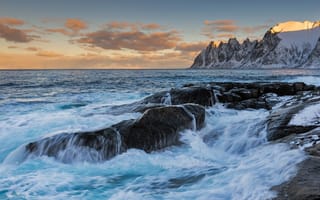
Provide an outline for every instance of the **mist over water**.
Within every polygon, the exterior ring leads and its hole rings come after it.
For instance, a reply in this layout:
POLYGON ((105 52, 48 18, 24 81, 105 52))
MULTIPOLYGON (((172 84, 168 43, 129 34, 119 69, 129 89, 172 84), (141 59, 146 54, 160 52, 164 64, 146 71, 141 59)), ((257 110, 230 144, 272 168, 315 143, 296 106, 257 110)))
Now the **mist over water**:
POLYGON ((107 161, 98 163, 80 162, 66 164, 45 156, 26 160, 20 163, 13 162, 19 157, 19 147, 32 141, 55 134, 66 132, 88 131, 106 127, 126 119, 134 119, 142 115, 138 113, 127 113, 120 115, 113 115, 108 112, 112 105, 119 105, 139 100, 151 94, 189 83, 233 81, 239 82, 272 81, 281 81, 290 82, 301 81, 311 84, 320 85, 320 71, 312 70, 213 70, 63 70, 59 71, 50 70, 46 71, 0 71, 0 199, 167 199, 268 199, 275 195, 270 188, 287 180, 296 172, 294 166, 305 158, 301 150, 291 150, 284 144, 271 144, 266 141, 265 119, 268 114, 267 110, 239 111, 227 109, 218 104, 206 110, 206 126, 200 131, 188 130, 181 133, 181 140, 184 144, 148 154, 140 150, 132 149, 107 161))

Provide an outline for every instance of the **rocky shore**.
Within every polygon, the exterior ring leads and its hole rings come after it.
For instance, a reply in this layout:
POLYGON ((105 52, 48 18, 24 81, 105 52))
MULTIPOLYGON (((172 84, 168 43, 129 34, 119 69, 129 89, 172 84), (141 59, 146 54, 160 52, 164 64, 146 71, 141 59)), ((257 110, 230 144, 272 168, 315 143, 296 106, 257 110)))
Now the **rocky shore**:
POLYGON ((153 94, 140 101, 129 104, 110 107, 107 112, 114 114, 133 112, 141 112, 140 118, 122 121, 106 128, 89 132, 65 133, 37 140, 24 145, 25 159, 43 155, 56 158, 62 162, 69 163, 75 161, 82 161, 97 162, 107 160, 132 148, 141 149, 148 153, 181 143, 179 138, 185 129, 198 130, 204 127, 206 113, 205 108, 220 104, 227 108, 240 110, 247 109, 267 109, 270 113, 266 120, 267 138, 270 143, 287 143, 292 148, 300 148, 306 152, 307 159, 299 164, 297 175, 287 182, 271 189, 278 193, 277 199, 297 199, 301 200, 320 199, 320 178, 319 174, 320 166, 320 88, 300 82, 292 83, 255 83, 213 82, 200 84, 188 84, 181 88, 177 88, 153 94))

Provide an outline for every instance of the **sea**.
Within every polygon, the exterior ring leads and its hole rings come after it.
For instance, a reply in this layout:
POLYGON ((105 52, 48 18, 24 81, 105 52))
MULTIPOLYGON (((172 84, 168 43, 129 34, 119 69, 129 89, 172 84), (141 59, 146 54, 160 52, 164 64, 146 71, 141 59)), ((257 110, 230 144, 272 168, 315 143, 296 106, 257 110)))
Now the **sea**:
POLYGON ((271 188, 288 180, 297 172, 297 164, 306 158, 303 151, 298 149, 291 149, 286 144, 267 142, 266 137, 266 121, 269 111, 263 110, 240 110, 227 109, 218 103, 211 107, 206 108, 206 124, 203 129, 196 131, 188 130, 181 132, 180 140, 184 144, 149 153, 136 149, 131 149, 124 153, 104 162, 93 162, 75 161, 67 164, 46 156, 30 158, 26 160, 19 160, 19 149, 28 143, 51 135, 68 132, 89 131, 107 127, 123 120, 139 118, 140 113, 127 113, 119 115, 110 114, 108 108, 137 101, 157 92, 168 90, 191 83, 227 82, 303 82, 320 86, 320 70, 283 69, 281 70, 40 70, 0 71, 0 199, 45 199, 88 199, 147 200, 151 199, 234 200, 260 200, 273 198, 277 195, 271 188))

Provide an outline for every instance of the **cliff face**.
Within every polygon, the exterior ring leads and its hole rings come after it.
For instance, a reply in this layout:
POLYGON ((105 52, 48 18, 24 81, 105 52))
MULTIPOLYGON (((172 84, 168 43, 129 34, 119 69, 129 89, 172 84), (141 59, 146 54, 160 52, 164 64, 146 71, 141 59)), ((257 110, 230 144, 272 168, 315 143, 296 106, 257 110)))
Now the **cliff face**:
POLYGON ((268 30, 260 41, 257 40, 251 41, 247 39, 240 44, 237 39, 233 38, 225 43, 221 43, 216 47, 212 41, 196 58, 191 68, 196 69, 233 68, 316 68, 320 68, 320 26, 319 22, 312 23, 308 22, 301 23, 297 22, 289 22, 280 24, 268 30))

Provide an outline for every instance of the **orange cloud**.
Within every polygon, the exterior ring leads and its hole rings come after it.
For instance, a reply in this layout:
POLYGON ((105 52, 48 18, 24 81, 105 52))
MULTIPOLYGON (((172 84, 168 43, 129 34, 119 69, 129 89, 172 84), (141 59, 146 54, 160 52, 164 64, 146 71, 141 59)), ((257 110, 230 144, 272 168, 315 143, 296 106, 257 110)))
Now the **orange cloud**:
POLYGON ((224 20, 205 20, 204 23, 205 25, 209 25, 222 26, 226 26, 235 24, 235 21, 233 20, 226 19, 224 20))
POLYGON ((184 43, 180 43, 176 46, 176 50, 178 50, 186 52, 197 52, 201 50, 207 46, 208 42, 192 42, 188 43, 186 42, 182 42, 184 43))
POLYGON ((113 21, 105 25, 109 29, 119 29, 117 30, 129 29, 133 31, 144 30, 157 30, 163 28, 162 26, 156 23, 136 23, 121 21, 113 21))
POLYGON ((15 26, 23 25, 25 22, 22 20, 16 18, 6 17, 2 17, 4 18, 0 18, 0 24, 15 26))
POLYGON ((223 34, 219 34, 215 36, 218 38, 223 38, 226 39, 233 38, 236 36, 234 34, 224 33, 223 34))
POLYGON ((238 30, 239 28, 240 27, 236 25, 234 20, 205 20, 204 23, 209 29, 209 30, 213 30, 219 32, 234 32, 238 30))
POLYGON ((259 31, 265 31, 271 26, 269 25, 259 25, 257 26, 247 27, 243 27, 242 30, 244 33, 249 34, 253 34, 259 31))
POLYGON ((0 38, 2 38, 6 40, 6 41, 17 42, 25 43, 26 42, 30 42, 32 40, 32 36, 28 35, 25 31, 19 29, 13 28, 10 27, 4 24, 0 24, 0 38))
POLYGON ((61 28, 54 28, 50 29, 46 29, 45 31, 51 33, 58 33, 69 36, 73 34, 73 33, 65 29, 61 28))
MULTIPOLYGON (((73 18, 69 18, 68 20, 67 18, 64 24, 64 28, 49 28, 44 30, 48 33, 57 33, 68 36, 75 36, 79 34, 79 30, 80 31, 84 29, 87 29, 88 26, 87 26, 86 22, 83 21, 79 19, 73 18)), ((48 21, 48 20, 44 22, 47 23, 48 21)))
POLYGON ((230 20, 226 19, 228 20, 205 20, 204 23, 205 26, 202 30, 203 35, 204 35, 211 39, 216 38, 221 39, 219 38, 227 39, 233 37, 238 34, 239 35, 244 34, 249 35, 253 35, 267 29, 270 26, 268 25, 245 26, 241 26, 237 25, 235 20, 230 20))
POLYGON ((150 32, 134 31, 127 31, 102 30, 86 34, 85 36, 77 40, 77 42, 88 45, 98 47, 105 49, 114 50, 128 49, 140 51, 154 51, 174 48, 181 39, 176 31, 158 32, 154 32, 148 33, 150 32))
POLYGON ((36 47, 28 47, 26 48, 25 49, 25 50, 30 51, 39 51, 40 49, 36 47))
POLYGON ((86 22, 82 21, 82 20, 74 18, 69 18, 71 19, 67 19, 65 23, 65 27, 75 32, 77 32, 83 29, 86 29, 87 27, 87 26, 86 22))
POLYGON ((57 57, 61 57, 64 55, 55 52, 49 51, 40 51, 36 54, 37 56, 46 57, 52 58, 57 57))
POLYGON ((158 24, 154 23, 149 23, 151 24, 142 24, 142 29, 149 30, 156 30, 161 28, 163 27, 158 24))
POLYGON ((9 49, 16 49, 20 47, 16 46, 11 45, 11 46, 6 47, 9 49))
POLYGON ((114 21, 112 22, 111 22, 107 24, 107 28, 114 29, 127 29, 125 28, 137 29, 137 25, 133 23, 125 22, 114 21))

